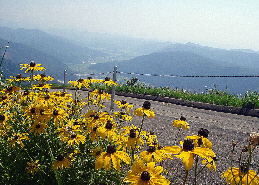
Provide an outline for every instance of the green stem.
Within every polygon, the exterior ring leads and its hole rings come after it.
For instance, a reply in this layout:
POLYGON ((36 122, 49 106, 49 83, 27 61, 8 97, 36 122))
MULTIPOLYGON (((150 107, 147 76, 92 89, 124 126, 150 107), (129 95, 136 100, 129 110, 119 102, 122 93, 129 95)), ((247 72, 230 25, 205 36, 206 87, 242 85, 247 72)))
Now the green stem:
POLYGON ((231 157, 231 164, 230 162, 232 176, 234 180, 235 184, 236 185, 237 185, 234 173, 233 172, 233 168, 232 170, 233 164, 233 156, 234 148, 233 146, 231 157))
POLYGON ((143 111, 143 115, 140 128, 139 135, 139 137, 142 130, 143 125, 145 117, 144 110, 143 111))
POLYGON ((188 170, 186 170, 185 177, 183 184, 184 185, 185 185, 187 180, 188 174, 188 170))
POLYGON ((31 90, 33 87, 33 76, 34 70, 31 70, 31 90))
POLYGON ((194 185, 196 185, 197 172, 198 162, 198 156, 195 156, 195 170, 194 174, 195 172, 194 181, 194 185))
POLYGON ((136 150, 132 149, 131 154, 131 167, 133 163, 135 161, 134 156, 135 151, 136 150))

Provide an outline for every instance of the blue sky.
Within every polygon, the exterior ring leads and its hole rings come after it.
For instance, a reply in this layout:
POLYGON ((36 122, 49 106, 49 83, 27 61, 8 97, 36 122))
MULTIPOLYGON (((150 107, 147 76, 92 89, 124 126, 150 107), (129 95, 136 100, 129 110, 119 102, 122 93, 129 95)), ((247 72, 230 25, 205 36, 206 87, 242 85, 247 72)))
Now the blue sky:
POLYGON ((18 22, 25 27, 30 28, 57 28, 85 30, 93 32, 98 32, 118 34, 141 38, 156 39, 165 41, 182 42, 192 42, 203 45, 225 48, 236 48, 251 49, 259 51, 259 0, 160 0, 63 0, 8 0, 4 1, 2 0, 0 8, 0 17, 5 20, 18 22))

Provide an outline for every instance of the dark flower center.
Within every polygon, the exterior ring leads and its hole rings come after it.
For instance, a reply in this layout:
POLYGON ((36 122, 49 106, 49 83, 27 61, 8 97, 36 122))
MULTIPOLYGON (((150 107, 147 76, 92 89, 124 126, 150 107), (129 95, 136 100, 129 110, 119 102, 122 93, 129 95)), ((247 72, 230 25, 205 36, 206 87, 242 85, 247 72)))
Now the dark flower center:
POLYGON ((46 77, 46 74, 42 74, 40 75, 42 78, 46 77))
POLYGON ((40 124, 37 124, 36 127, 38 130, 40 128, 40 124))
POLYGON ((108 120, 105 127, 107 129, 112 129, 113 124, 112 123, 110 120, 108 120))
POLYGON ((55 116, 59 115, 58 110, 54 109, 56 110, 53 110, 53 115, 55 116))
POLYGON ((58 161, 62 161, 64 159, 63 155, 58 155, 57 158, 58 161))
POLYGON ((186 121, 186 118, 182 116, 180 118, 181 121, 186 121))
POLYGON ((19 137, 19 135, 15 135, 14 138, 16 141, 19 137))
POLYGON ((198 135, 202 136, 206 138, 208 137, 209 131, 206 129, 201 128, 198 132, 198 135))
POLYGON ((101 89, 99 89, 98 91, 98 95, 99 93, 100 95, 104 93, 105 92, 101 89))
POLYGON ((156 151, 156 150, 155 146, 148 146, 150 147, 146 150, 149 152, 153 152, 152 153, 156 151))
POLYGON ((93 130, 95 133, 98 128, 96 125, 93 129, 93 130))
POLYGON ((22 75, 21 74, 17 74, 16 77, 16 79, 21 79, 22 77, 22 75))
POLYGON ((71 136, 71 139, 75 139, 77 135, 78 134, 73 133, 71 136))
POLYGON ((194 149, 194 145, 193 140, 189 139, 185 140, 184 141, 183 146, 183 150, 188 151, 190 151, 194 149))
POLYGON ((144 102, 142 107, 146 109, 150 109, 151 105, 152 104, 148 101, 146 101, 144 102))
POLYGON ((42 109, 40 109, 40 114, 43 115, 44 115, 44 110, 42 109))
POLYGON ((36 108, 31 108, 30 111, 33 115, 34 114, 36 113, 36 108))
POLYGON ((6 97, 8 96, 4 95, 2 96, 2 100, 4 100, 8 98, 6 97))
POLYGON ((25 96, 29 94, 29 91, 27 90, 25 90, 23 94, 24 96, 25 94, 25 96))
POLYGON ((79 122, 75 121, 74 120, 74 125, 79 125, 79 122))
POLYGON ((99 119, 99 115, 97 114, 96 113, 93 117, 95 118, 93 119, 99 119))
POLYGON ((78 82, 81 83, 83 82, 83 79, 79 78, 81 79, 78 79, 78 82))
POLYGON ((109 77, 105 77, 105 81, 110 81, 110 78, 109 77))
POLYGON ((46 100, 47 100, 51 97, 49 95, 45 95, 44 98, 46 100))
POLYGON ((88 80, 91 80, 92 78, 93 77, 88 77, 88 80))
POLYGON ((149 181, 150 179, 150 175, 148 171, 143 171, 141 175, 141 180, 144 181, 149 181))
POLYGON ((136 133, 135 129, 131 129, 130 132, 129 136, 132 138, 136 138, 136 133))
POLYGON ((5 120, 5 116, 4 115, 0 115, 0 121, 4 121, 5 120))
POLYGON ((66 130, 68 133, 72 132, 72 127, 70 126, 66 126, 66 130))
POLYGON ((101 151, 97 151, 96 153, 96 157, 97 156, 101 154, 101 151))
POLYGON ((116 150, 115 145, 108 145, 107 148, 107 153, 111 154, 116 152, 116 150))
POLYGON ((63 97, 67 94, 64 92, 62 92, 61 95, 63 97))
POLYGON ((122 100, 121 103, 123 105, 125 105, 127 102, 124 100, 122 100))
POLYGON ((199 138, 198 140, 198 144, 199 146, 203 145, 203 143, 202 138, 199 138))
POLYGON ((43 87, 45 85, 43 83, 39 83, 38 86, 39 87, 43 87))
POLYGON ((154 135, 154 132, 152 131, 150 131, 149 135, 154 135))
POLYGON ((30 61, 30 67, 35 67, 36 65, 36 63, 32 61, 31 63, 30 61))
POLYGON ((13 88, 14 87, 8 87, 7 90, 9 92, 11 92, 13 88))
POLYGON ((240 172, 246 174, 247 174, 249 170, 248 169, 245 163, 244 163, 240 165, 240 172))

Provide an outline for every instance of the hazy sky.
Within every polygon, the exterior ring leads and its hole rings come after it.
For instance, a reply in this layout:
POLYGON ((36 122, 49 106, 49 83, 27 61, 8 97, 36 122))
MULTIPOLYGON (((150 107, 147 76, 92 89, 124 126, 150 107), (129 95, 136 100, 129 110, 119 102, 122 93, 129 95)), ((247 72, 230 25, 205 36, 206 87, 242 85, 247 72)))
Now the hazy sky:
POLYGON ((0 18, 11 21, 22 23, 28 28, 28 25, 34 25, 39 28, 72 28, 80 30, 87 30, 93 32, 99 32, 119 34, 141 38, 159 39, 164 41, 183 42, 192 42, 203 45, 227 48, 236 48, 251 49, 259 51, 259 0, 1 0, 0 13, 0 18))

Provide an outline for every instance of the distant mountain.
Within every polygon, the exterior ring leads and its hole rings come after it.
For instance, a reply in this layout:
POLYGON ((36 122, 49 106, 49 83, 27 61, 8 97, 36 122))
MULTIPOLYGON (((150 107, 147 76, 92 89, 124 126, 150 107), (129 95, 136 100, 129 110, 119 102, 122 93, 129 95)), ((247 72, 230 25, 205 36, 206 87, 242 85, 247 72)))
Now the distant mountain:
POLYGON ((12 29, 5 27, 0 27, 0 38, 14 42, 26 45, 37 50, 52 56, 58 59, 64 63, 71 64, 77 64, 91 59, 108 56, 104 52, 97 50, 92 49, 74 44, 69 40, 64 38, 51 35, 37 29, 26 29, 22 28, 16 29, 12 29))
POLYGON ((190 43, 184 44, 176 43, 168 46, 163 49, 162 51, 166 52, 171 51, 185 51, 194 53, 207 58, 211 59, 222 65, 226 64, 224 63, 236 65, 242 67, 254 69, 259 69, 259 53, 252 50, 231 50, 219 49, 205 46, 201 46, 197 44, 190 43))
MULTIPOLYGON (((197 54, 198 52, 198 48, 194 48, 197 52, 191 52, 188 50, 165 51, 137 57, 128 61, 114 62, 92 65, 89 69, 97 70, 104 72, 108 70, 113 71, 113 66, 117 66, 119 71, 127 73, 141 73, 155 75, 254 75, 259 73, 259 71, 255 68, 242 67, 226 61, 214 60, 201 54, 197 54)), ((259 78, 195 78, 165 77, 138 75, 136 77, 145 82, 155 86, 169 86, 173 88, 177 87, 180 88, 194 90, 205 90, 205 86, 212 87, 217 84, 219 89, 224 90, 227 86, 229 92, 238 93, 243 93, 247 90, 252 90, 257 91, 259 87, 255 84, 259 84, 259 78)), ((248 53, 236 52, 240 55, 244 55, 248 53)), ((254 55, 259 59, 259 54, 254 55)))
POLYGON ((137 56, 145 54, 149 54, 158 51, 167 46, 173 43, 171 42, 163 42, 152 40, 148 40, 139 38, 135 38, 119 35, 103 33, 95 33, 86 31, 82 31, 63 29, 50 29, 45 31, 48 32, 48 33, 63 37, 68 39, 74 42, 77 42, 79 45, 88 47, 93 48, 100 48, 105 51, 112 54, 117 53, 123 52, 125 54, 129 54, 137 56))
MULTIPOLYGON (((20 67, 19 64, 23 63, 28 64, 32 61, 36 62, 36 64, 42 64, 42 66, 46 68, 45 73, 50 76, 55 77, 56 80, 63 80, 64 72, 65 68, 67 70, 69 74, 74 73, 74 71, 69 69, 68 66, 58 59, 52 56, 42 52, 34 48, 29 47, 29 46, 13 42, 11 42, 8 45, 8 40, 0 39, 0 47, 5 47, 3 46, 9 45, 5 56, 2 65, 3 70, 3 74, 5 78, 9 78, 11 76, 15 76, 19 73, 24 73, 24 71, 20 71, 20 67)), ((0 49, 1 58, 2 58, 5 48, 0 49)))

